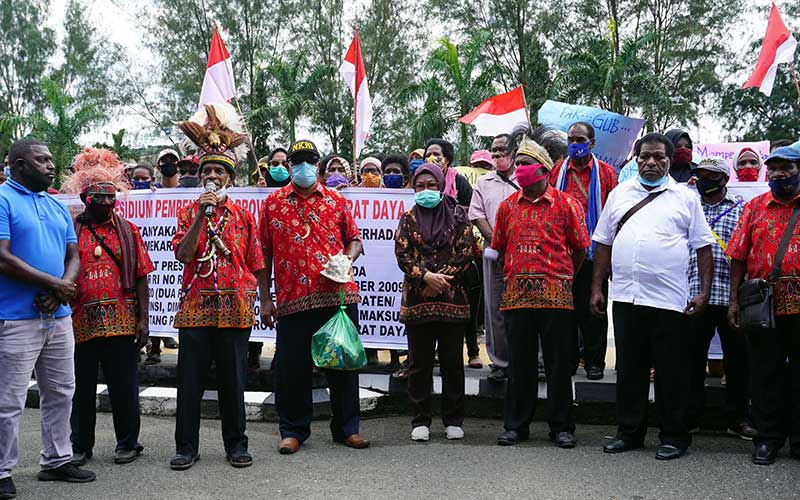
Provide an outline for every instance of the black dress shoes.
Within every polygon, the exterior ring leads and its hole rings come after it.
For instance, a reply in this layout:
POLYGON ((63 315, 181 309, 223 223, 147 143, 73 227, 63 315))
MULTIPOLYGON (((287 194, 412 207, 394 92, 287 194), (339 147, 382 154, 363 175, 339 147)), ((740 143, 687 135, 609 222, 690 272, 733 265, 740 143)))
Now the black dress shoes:
POLYGON ((687 451, 687 448, 680 448, 673 445, 662 445, 659 449, 656 454, 656 459, 661 460, 671 460, 679 458, 685 455, 687 451))
POLYGON ((597 367, 590 367, 586 369, 586 371, 588 380, 600 380, 604 378, 604 369, 597 367))
POLYGON ((577 445, 577 441, 575 437, 572 433, 568 432, 559 432, 554 436, 553 441, 556 446, 563 449, 569 449, 573 448, 577 445))
POLYGON ((766 444, 763 443, 756 446, 752 456, 753 463, 759 465, 770 465, 774 463, 776 459, 778 451, 766 444))
POLYGON ((170 466, 172 470, 180 471, 187 470, 192 467, 195 463, 200 458, 199 455, 192 455, 176 454, 170 461, 170 466))
POLYGON ((615 437, 607 442, 603 447, 603 452, 613 454, 620 453, 643 447, 639 443, 638 445, 630 444, 619 438, 615 437))
POLYGON ((497 444, 501 446, 512 446, 517 444, 522 441, 525 441, 529 439, 529 434, 522 434, 517 431, 513 430, 507 430, 500 434, 497 438, 497 444))
POLYGON ((239 451, 227 455, 227 459, 230 464, 235 468, 243 468, 251 466, 253 462, 252 456, 246 451, 239 451))

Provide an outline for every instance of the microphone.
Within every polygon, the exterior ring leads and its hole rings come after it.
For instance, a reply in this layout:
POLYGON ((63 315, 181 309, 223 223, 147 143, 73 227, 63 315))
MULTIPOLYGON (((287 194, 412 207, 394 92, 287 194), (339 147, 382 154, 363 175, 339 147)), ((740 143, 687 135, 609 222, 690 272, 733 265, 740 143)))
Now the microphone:
MULTIPOLYGON (((215 192, 218 190, 217 189, 216 185, 212 182, 208 182, 205 186, 205 191, 208 192, 215 192)), ((206 217, 210 218, 213 216, 214 210, 214 206, 210 205, 206 207, 205 212, 206 217)))

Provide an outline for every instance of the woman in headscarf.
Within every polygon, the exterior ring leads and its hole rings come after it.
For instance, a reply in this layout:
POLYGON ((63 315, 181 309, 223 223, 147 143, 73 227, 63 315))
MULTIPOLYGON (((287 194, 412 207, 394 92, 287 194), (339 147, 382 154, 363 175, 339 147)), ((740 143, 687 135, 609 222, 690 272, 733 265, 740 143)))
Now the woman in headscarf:
POLYGON ((336 155, 330 155, 323 158, 320 162, 320 168, 319 172, 323 182, 328 188, 341 189, 351 184, 353 177, 351 167, 348 161, 341 157, 336 155))
POLYGON ((262 158, 258 161, 257 170, 251 174, 251 183, 259 187, 282 187, 286 185, 290 182, 288 170, 287 151, 281 147, 277 147, 270 152, 268 156, 262 158))
POLYGON ((438 351, 442 381, 442 417, 448 439, 460 439, 465 435, 462 428, 464 390, 463 335, 465 324, 470 314, 465 278, 465 273, 471 262, 479 253, 465 209, 452 197, 444 195, 445 177, 440 167, 434 164, 424 164, 416 170, 412 180, 412 186, 415 192, 415 205, 401 216, 395 239, 395 252, 398 264, 404 274, 403 293, 399 320, 406 325, 410 361, 408 383, 408 391, 413 413, 412 426, 412 441, 428 441, 432 418, 430 406, 434 355, 438 351))
POLYGON ((368 157, 361 161, 359 168, 359 176, 361 180, 359 187, 370 188, 379 188, 384 187, 382 181, 382 173, 381 162, 378 158, 372 157, 368 157))
POLYGON ((748 147, 743 147, 737 154, 734 160, 734 167, 738 182, 757 182, 760 176, 760 172, 763 166, 760 154, 752 148, 748 147))
POLYGON ((685 130, 675 128, 668 131, 665 134, 674 145, 674 151, 670 167, 669 173, 675 181, 680 183, 689 181, 693 175, 693 171, 697 165, 692 161, 693 144, 689 135, 685 130))

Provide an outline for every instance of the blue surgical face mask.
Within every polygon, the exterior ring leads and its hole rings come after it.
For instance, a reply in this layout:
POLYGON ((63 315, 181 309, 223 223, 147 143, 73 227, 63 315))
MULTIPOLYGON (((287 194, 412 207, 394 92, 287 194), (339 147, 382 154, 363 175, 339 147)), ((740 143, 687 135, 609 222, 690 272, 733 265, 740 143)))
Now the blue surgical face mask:
POLYGON ((132 183, 133 189, 150 189, 152 182, 150 181, 133 181, 132 183))
POLYGON ((796 191, 800 182, 800 175, 796 175, 791 177, 778 179, 770 179, 768 182, 770 188, 774 196, 785 199, 791 197, 796 191))
POLYGON ((411 174, 413 175, 413 174, 417 168, 423 164, 425 162, 421 159, 414 159, 416 160, 411 160, 409 164, 411 174))
POLYGON ((433 208, 437 206, 441 201, 442 197, 442 193, 439 191, 435 191, 426 189, 415 193, 415 203, 420 206, 426 208, 433 208))
POLYGON ((383 183, 386 188, 392 188, 397 189, 403 187, 403 174, 385 174, 383 177, 383 183))
POLYGON ((584 158, 590 154, 591 150, 590 143, 572 143, 567 145, 568 153, 569 157, 573 160, 579 160, 584 158))
POLYGON ((302 188, 309 188, 314 184, 317 178, 317 168, 313 165, 307 162, 303 162, 296 165, 293 165, 291 174, 292 182, 302 188))
POLYGON ((275 181, 280 183, 288 179, 289 175, 287 168, 279 165, 280 166, 269 166, 269 174, 271 178, 275 181))
POLYGON ((644 178, 640 175, 638 175, 638 179, 641 184, 648 187, 658 187, 662 185, 668 181, 668 173, 661 178, 655 181, 651 181, 644 178))
POLYGON ((4 175, 7 179, 11 178, 11 169, 9 166, 5 166, 4 169, 4 175))

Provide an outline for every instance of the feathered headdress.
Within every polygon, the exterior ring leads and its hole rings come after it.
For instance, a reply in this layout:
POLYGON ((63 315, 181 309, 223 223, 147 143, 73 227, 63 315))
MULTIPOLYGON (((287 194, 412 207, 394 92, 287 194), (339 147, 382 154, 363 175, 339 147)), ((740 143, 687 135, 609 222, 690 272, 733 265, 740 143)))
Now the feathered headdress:
POLYGON ((125 171, 125 166, 115 152, 106 149, 89 147, 85 149, 75 157, 72 167, 74 171, 64 182, 62 188, 65 193, 79 194, 87 192, 92 186, 99 186, 116 191, 127 191, 129 186, 125 171))
POLYGON ((233 171, 238 158, 242 158, 247 152, 247 138, 244 132, 240 116, 235 108, 227 103, 207 104, 186 121, 177 123, 177 127, 197 146, 200 159, 200 168, 206 163, 213 162, 220 163, 230 170, 233 171))

